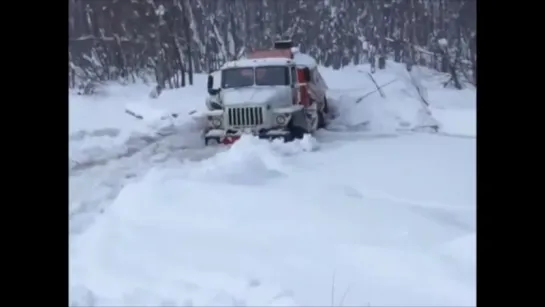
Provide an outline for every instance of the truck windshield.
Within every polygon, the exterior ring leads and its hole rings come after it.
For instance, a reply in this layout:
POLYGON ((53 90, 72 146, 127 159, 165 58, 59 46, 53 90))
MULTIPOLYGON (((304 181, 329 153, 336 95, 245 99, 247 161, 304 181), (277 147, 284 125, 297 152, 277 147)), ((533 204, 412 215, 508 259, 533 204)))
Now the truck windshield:
POLYGON ((290 85, 290 78, 289 71, 288 67, 284 66, 265 66, 261 67, 255 67, 256 81, 256 85, 290 85))
POLYGON ((254 71, 253 67, 246 67, 244 68, 231 68, 223 70, 221 79, 222 81, 222 88, 233 88, 250 86, 254 85, 254 71))
POLYGON ((263 85, 267 86, 274 85, 290 85, 289 70, 287 66, 263 66, 254 68, 253 67, 233 68, 226 69, 222 71, 222 88, 233 88, 250 86, 254 85, 263 85))

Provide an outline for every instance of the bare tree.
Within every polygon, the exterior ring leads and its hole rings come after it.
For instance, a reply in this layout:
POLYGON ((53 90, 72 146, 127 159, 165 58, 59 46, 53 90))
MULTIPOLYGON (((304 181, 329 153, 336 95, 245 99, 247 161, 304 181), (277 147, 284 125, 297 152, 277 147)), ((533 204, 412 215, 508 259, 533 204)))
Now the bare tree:
POLYGON ((159 88, 175 88, 193 84, 193 74, 215 70, 224 62, 235 58, 245 49, 270 47, 276 38, 290 38, 304 50, 312 55, 323 65, 337 68, 354 63, 370 62, 373 67, 385 68, 387 57, 406 64, 409 70, 414 65, 425 65, 452 75, 450 84, 460 89, 466 81, 476 85, 477 63, 476 36, 476 6, 474 0, 375 0, 371 1, 351 0, 201 0, 69 0, 69 87, 87 89, 88 93, 98 84, 108 81, 133 82, 154 80, 159 88))

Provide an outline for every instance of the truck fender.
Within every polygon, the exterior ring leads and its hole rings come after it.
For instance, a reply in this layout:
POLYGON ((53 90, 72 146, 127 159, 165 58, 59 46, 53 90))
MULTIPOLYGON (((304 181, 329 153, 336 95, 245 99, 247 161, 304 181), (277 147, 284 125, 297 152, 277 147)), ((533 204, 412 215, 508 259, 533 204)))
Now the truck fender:
POLYGON ((297 112, 303 109, 303 106, 301 105, 292 105, 287 107, 277 108, 273 109, 272 112, 276 114, 289 114, 297 112))

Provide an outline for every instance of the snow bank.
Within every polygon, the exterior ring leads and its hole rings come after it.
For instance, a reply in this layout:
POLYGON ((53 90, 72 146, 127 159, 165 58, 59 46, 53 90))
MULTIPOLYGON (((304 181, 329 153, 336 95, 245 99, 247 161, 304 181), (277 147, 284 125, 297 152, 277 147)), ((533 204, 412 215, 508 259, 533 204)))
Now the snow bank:
POLYGON ((450 135, 456 136, 477 137, 477 115, 475 109, 461 109, 457 110, 449 109, 450 110, 432 108, 433 115, 441 124, 441 132, 450 135))
POLYGON ((189 162, 196 166, 192 168, 184 168, 184 172, 179 172, 187 179, 203 181, 222 182, 232 184, 242 184, 257 185, 264 184, 272 179, 284 176, 290 165, 285 161, 285 157, 297 154, 303 152, 308 152, 317 150, 319 146, 315 139, 310 136, 306 136, 301 140, 296 140, 287 144, 279 140, 268 142, 252 136, 244 136, 227 150, 219 153, 213 157, 204 161, 194 162, 189 162))
POLYGON ((104 87, 100 96, 87 96, 69 95, 69 165, 71 169, 104 162, 110 159, 128 155, 175 131, 182 134, 186 130, 196 130, 199 124, 189 114, 192 110, 204 108, 205 82, 205 76, 195 75, 195 85, 175 90, 166 90, 156 99, 148 98, 153 87, 142 84, 133 84, 126 86, 114 84, 104 87))
POLYGON ((331 90, 328 93, 328 98, 337 114, 337 118, 332 123, 331 128, 337 130, 358 130, 363 129, 379 133, 392 132, 439 124, 440 132, 450 134, 475 137, 475 111, 476 99, 475 90, 470 86, 463 90, 444 88, 443 83, 445 76, 424 68, 417 67, 409 74, 403 65, 388 60, 386 70, 377 70, 372 76, 378 85, 382 86, 383 98, 368 73, 371 67, 367 65, 350 66, 338 71, 320 68, 331 90), (416 82, 430 107, 424 105, 413 82, 416 82))
MULTIPOLYGON (((476 97, 476 89, 470 84, 465 84, 466 87, 462 90, 458 90, 450 87, 445 87, 444 84, 450 78, 450 74, 440 73, 425 67, 415 66, 411 73, 415 79, 417 79, 425 92, 426 98, 430 104, 429 109, 432 115, 440 124, 440 132, 451 135, 470 137, 476 137, 476 106, 477 102, 476 97)), ((393 68, 399 76, 408 76, 402 65, 394 65, 393 68)), ((413 96, 417 97, 414 92, 413 96)))
POLYGON ((350 142, 334 147, 318 147, 312 138, 289 143, 259 141, 246 136, 227 150, 201 162, 185 162, 175 167, 154 169, 143 178, 126 186, 97 222, 73 244, 75 251, 71 259, 71 300, 83 302, 91 297, 97 305, 185 304, 214 306, 223 305, 302 305, 323 306, 331 304, 331 288, 335 274, 335 304, 339 304, 344 291, 349 288, 343 305, 473 305, 476 298, 469 266, 444 257, 449 248, 462 248, 449 243, 475 230, 446 220, 452 213, 464 218, 473 216, 471 199, 474 194, 474 183, 467 179, 475 172, 467 163, 468 157, 459 153, 470 152, 474 145, 471 140, 424 135, 414 135, 401 138, 377 139, 367 142, 350 142))

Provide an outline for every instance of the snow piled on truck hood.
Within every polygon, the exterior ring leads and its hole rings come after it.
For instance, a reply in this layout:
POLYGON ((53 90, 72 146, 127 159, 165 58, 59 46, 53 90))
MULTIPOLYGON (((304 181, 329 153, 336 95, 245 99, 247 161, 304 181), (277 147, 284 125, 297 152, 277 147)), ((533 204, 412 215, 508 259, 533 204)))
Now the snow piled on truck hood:
POLYGON ((270 87, 266 86, 260 86, 258 87, 250 87, 234 89, 225 89, 219 94, 222 96, 222 100, 225 105, 254 104, 259 104, 270 103, 278 101, 291 101, 291 89, 287 87, 282 88, 273 86, 270 87))

